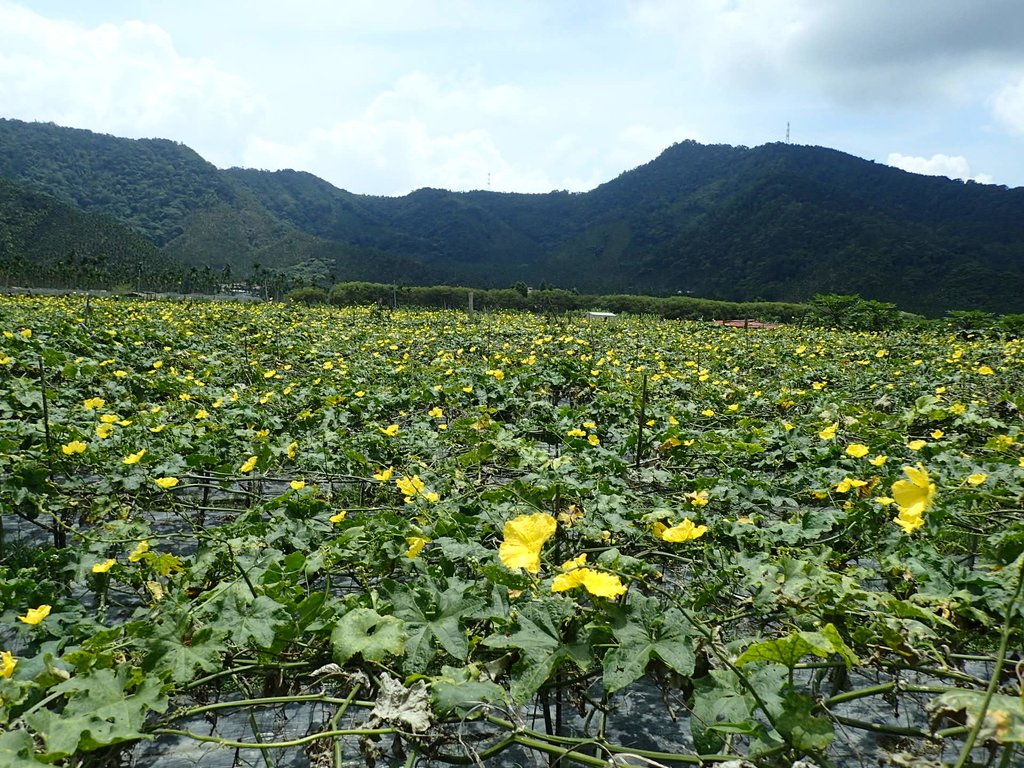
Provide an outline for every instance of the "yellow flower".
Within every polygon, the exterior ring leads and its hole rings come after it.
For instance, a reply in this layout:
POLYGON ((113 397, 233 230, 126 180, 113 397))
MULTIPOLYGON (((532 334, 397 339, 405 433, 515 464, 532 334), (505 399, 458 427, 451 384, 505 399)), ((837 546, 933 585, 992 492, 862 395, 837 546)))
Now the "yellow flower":
POLYGON ((695 525, 689 518, 685 518, 680 524, 672 527, 668 527, 660 523, 656 523, 654 529, 656 537, 668 542, 678 543, 696 539, 704 535, 708 529, 705 525, 695 525))
POLYGON ((105 405, 105 401, 101 398, 97 397, 93 397, 88 399, 83 402, 84 407, 88 410, 92 410, 96 409, 101 408, 105 405))
POLYGON ((713 409, 708 408, 701 411, 702 415, 706 417, 712 417, 716 414, 715 413, 713 409))
POLYGON ((936 429, 929 434, 932 438, 937 440, 942 438, 944 436, 944 432, 940 429, 936 429))
POLYGON ((91 573, 107 573, 117 561, 112 558, 103 562, 94 564, 91 569, 91 573))
POLYGON ((555 518, 544 512, 530 515, 522 515, 506 522, 503 529, 503 540, 499 549, 499 558, 507 568, 522 568, 534 574, 540 571, 540 551, 543 545, 555 532, 557 525, 555 518))
POLYGON ((95 431, 96 435, 101 439, 107 439, 113 431, 113 425, 108 423, 97 424, 95 431))
POLYGON ((594 434, 590 434, 587 438, 588 442, 593 446, 597 446, 600 444, 600 440, 598 436, 594 434))
POLYGON ((127 371, 120 369, 113 371, 113 376, 118 378, 122 378, 128 375, 127 371))
POLYGON ((365 396, 365 391, 359 390, 354 393, 355 398, 361 398, 365 396))
POLYGON ((256 466, 258 459, 256 455, 251 456, 240 466, 239 471, 243 473, 248 473, 252 471, 256 466))
POLYGON ((179 479, 176 477, 168 476, 155 479, 154 481, 156 485, 165 490, 173 488, 179 484, 179 479))
POLYGON ((378 428, 380 432, 390 437, 397 435, 399 431, 399 425, 395 424, 392 424, 385 428, 378 428))
POLYGON ((823 440, 831 440, 835 438, 837 431, 838 423, 834 423, 821 430, 818 434, 819 438, 823 440))
POLYGON ((388 468, 380 470, 372 475, 375 480, 382 482, 386 482, 390 480, 393 474, 393 467, 388 466, 388 468))
POLYGON ((840 493, 846 493, 855 488, 860 488, 867 484, 866 481, 849 478, 845 478, 835 486, 837 491, 840 493))
POLYGON ((286 454, 288 458, 293 460, 296 456, 298 447, 297 442, 292 441, 288 446, 286 450, 286 454))
POLYGON ((473 391, 473 387, 471 386, 466 386, 462 388, 462 391, 466 393, 472 393, 473 391))
POLYGON ((621 582, 617 576, 582 566, 586 560, 585 553, 561 565, 564 571, 553 579, 551 588, 552 592, 560 592, 582 586, 592 595, 612 599, 626 592, 626 588, 621 582))
POLYGON ((978 486, 984 483, 988 476, 986 473, 978 472, 980 473, 973 473, 967 477, 967 483, 974 486, 978 486))
POLYGON ((277 373, 277 371, 272 369, 264 372, 263 376, 265 379, 269 379, 274 377, 277 373))
POLYGON ((126 465, 133 465, 138 463, 145 454, 147 450, 143 449, 127 456, 122 459, 122 463, 126 465))
POLYGON ((26 339, 31 338, 32 334, 32 330, 28 328, 23 328, 18 332, 22 337, 26 339))
POLYGON ((485 371, 486 374, 492 376, 498 380, 504 379, 505 375, 503 371, 498 369, 494 369, 485 371))
POLYGON ((567 431, 567 436, 574 437, 584 437, 587 433, 583 430, 578 428, 574 428, 567 431))
POLYGON ((854 443, 846 446, 845 453, 848 455, 855 458, 860 458, 866 455, 869 451, 868 446, 858 443, 854 443))
POLYGON ((898 515, 893 521, 903 529, 905 533, 911 533, 924 525, 923 515, 913 513, 901 508, 898 515))
POLYGON ((706 506, 709 502, 710 498, 707 491, 701 491, 697 492, 686 493, 686 497, 691 505, 697 507, 701 507, 706 506))
POLYGON ((428 415, 433 418, 438 419, 443 417, 443 410, 439 407, 435 407, 428 411, 428 415))
POLYGON ((196 412, 194 417, 196 420, 200 420, 209 418, 209 412, 204 409, 201 409, 196 412))
POLYGON ((978 367, 976 372, 980 375, 994 375, 994 370, 987 365, 983 365, 978 367))
POLYGON ((117 423, 119 419, 118 415, 112 414, 105 414, 100 416, 99 421, 104 424, 110 424, 117 423))
POLYGON ((150 542, 147 540, 141 540, 128 556, 128 561, 131 563, 139 562, 150 549, 150 542))
POLYGON ((936 485, 930 481, 929 475, 922 465, 919 464, 915 467, 906 466, 902 469, 909 479, 894 482, 892 489, 892 494, 901 512, 910 517, 921 517, 931 505, 936 491, 936 485))
POLYGON ((875 466, 881 466, 885 464, 887 460, 887 456, 881 454, 869 459, 869 463, 875 466))
POLYGON ((42 622, 51 612, 51 605, 44 604, 27 611, 25 616, 18 617, 19 621, 29 625, 36 625, 42 622))
POLYGON ((329 520, 332 523, 339 523, 343 521, 346 517, 347 511, 343 510, 330 517, 329 520))
POLYGON ((927 445, 927 441, 922 439, 919 439, 908 442, 907 446, 910 450, 917 451, 921 449, 927 445))
POLYGON ((87 448, 87 444, 81 441, 75 440, 61 446, 61 449, 64 455, 72 455, 78 453, 83 453, 87 448))
POLYGON ((304 481, 298 480, 291 480, 290 485, 291 489, 296 491, 300 490, 304 488, 306 484, 304 481))
POLYGON ((424 547, 431 540, 418 536, 406 537, 407 545, 409 546, 404 554, 406 558, 415 559, 420 553, 424 547))
POLYGON ((395 481, 397 487, 406 497, 408 501, 419 492, 423 491, 425 485, 417 474, 411 477, 403 476, 395 481))
POLYGON ((8 651, 3 651, 0 655, 0 678, 10 678, 16 668, 17 662, 14 658, 12 653, 8 651))

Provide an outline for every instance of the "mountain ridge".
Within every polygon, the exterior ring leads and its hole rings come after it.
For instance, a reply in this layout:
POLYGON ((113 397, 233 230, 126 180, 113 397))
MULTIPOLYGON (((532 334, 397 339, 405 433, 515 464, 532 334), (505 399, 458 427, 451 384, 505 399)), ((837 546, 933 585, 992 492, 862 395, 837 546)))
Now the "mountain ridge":
POLYGON ((1024 190, 920 176, 826 148, 776 143, 752 148, 682 142, 667 148, 657 157, 584 193, 553 192, 536 194, 420 189, 400 197, 362 195, 342 189, 312 174, 293 170, 218 169, 185 145, 164 139, 130 140, 49 124, 0 119, 0 176, 84 210, 112 215, 148 239, 163 255, 191 267, 244 275, 253 269, 276 270, 324 283, 346 280, 501 287, 517 282, 550 284, 596 293, 691 294, 715 299, 801 301, 817 293, 856 293, 928 315, 954 309, 1024 312, 1024 190))

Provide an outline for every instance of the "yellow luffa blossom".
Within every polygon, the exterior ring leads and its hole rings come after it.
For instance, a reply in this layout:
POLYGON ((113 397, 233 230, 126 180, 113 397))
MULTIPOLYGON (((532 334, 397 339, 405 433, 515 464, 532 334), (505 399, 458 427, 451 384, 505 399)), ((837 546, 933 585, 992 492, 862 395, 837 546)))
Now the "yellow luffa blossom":
POLYGON ((347 511, 343 510, 328 518, 331 523, 339 523, 343 521, 346 517, 347 511))
POLYGON ((251 456, 240 466, 239 471, 242 473, 248 473, 252 471, 256 466, 258 459, 256 455, 251 456))
POLYGON ((612 599, 626 592, 626 588, 617 576, 585 567, 586 552, 563 564, 563 572, 553 579, 551 588, 552 592, 561 592, 581 586, 592 595, 612 599))
POLYGON ((119 417, 115 414, 105 414, 100 416, 99 421, 105 424, 111 424, 119 422, 119 417))
POLYGON ((19 616, 17 620, 29 625, 36 625, 42 622, 51 612, 51 605, 44 604, 27 611, 25 616, 19 616))
POLYGON ((408 558, 413 559, 417 557, 425 546, 431 540, 418 536, 412 536, 410 537, 406 537, 406 540, 408 547, 404 554, 408 558))
POLYGON ((978 486, 984 483, 987 479, 988 475, 985 473, 980 472, 978 473, 973 473, 967 477, 967 483, 974 486, 978 486))
POLYGON ((521 568, 531 573, 537 573, 540 569, 540 551, 546 541, 555 532, 557 525, 555 518, 545 512, 529 515, 522 515, 505 522, 503 530, 503 540, 499 549, 499 559, 507 568, 521 568))
POLYGON ((912 532, 924 524, 923 515, 931 505, 936 491, 936 485, 930 481, 929 475, 922 465, 918 463, 916 467, 905 466, 903 469, 908 479, 895 481, 892 487, 892 495, 900 512, 893 521, 907 532, 912 532))
POLYGON ((400 429, 398 424, 392 424, 385 428, 378 428, 380 432, 390 437, 396 436, 400 429))
POLYGON ((439 419, 443 417, 443 410, 439 407, 435 407, 428 411, 428 415, 432 418, 439 419))
POLYGON ((921 449, 927 445, 927 441, 922 439, 918 439, 908 442, 907 446, 910 450, 917 451, 921 449))
POLYGON ((855 458, 860 458, 866 455, 869 451, 868 446, 860 443, 854 443, 846 446, 845 453, 848 455, 855 458))
POLYGON ((382 482, 386 482, 392 478, 393 472, 393 467, 387 467, 387 468, 380 470, 372 475, 375 480, 382 482))
POLYGON ((292 441, 288 446, 286 450, 286 454, 289 459, 294 459, 296 456, 298 447, 297 442, 292 441))
POLYGON ((874 466, 881 466, 885 464, 887 460, 888 456, 880 454, 868 460, 870 461, 868 462, 874 466))
POLYGON ((105 406, 105 402, 102 398, 96 397, 91 398, 87 399, 83 402, 83 406, 88 410, 92 410, 101 408, 105 406))
POLYGON ((127 456, 122 459, 122 463, 126 465, 133 465, 138 463, 146 453, 146 449, 143 449, 127 456))
POLYGON ((834 423, 821 430, 818 434, 819 438, 823 440, 830 440, 834 439, 837 433, 838 424, 834 423))
POLYGON ((179 483, 178 477, 168 476, 155 479, 154 483, 161 488, 167 490, 176 487, 179 483))
POLYGON ((589 443, 593 446, 597 447, 600 443, 600 440, 598 436, 594 434, 590 434, 587 438, 589 443))
POLYGON ((95 434, 101 439, 108 439, 114 428, 113 425, 108 423, 100 423, 95 428, 95 434))
POLYGON ((61 446, 62 453, 65 455, 72 455, 78 453, 83 453, 87 448, 87 444, 79 440, 75 440, 61 446))
POLYGON ((981 365, 983 366, 978 367, 976 372, 980 375, 994 375, 994 370, 990 366, 986 365, 981 365))
POLYGON ((425 485, 417 474, 411 477, 405 476, 397 479, 395 483, 398 488, 407 498, 411 498, 424 489, 425 485))
POLYGON ((710 500, 709 492, 701 490, 703 491, 687 493, 686 497, 691 505, 697 507, 703 507, 707 505, 710 500))
POLYGON ((290 488, 296 491, 300 490, 304 488, 306 484, 303 480, 292 480, 290 483, 290 488))
POLYGON ((699 538, 707 532, 708 528, 704 525, 695 525, 689 518, 685 518, 682 522, 677 525, 669 527, 662 523, 655 523, 653 529, 654 535, 665 542, 679 543, 699 538))
POLYGON ((0 655, 0 678, 10 678, 16 668, 17 662, 10 651, 3 651, 0 655))
POLYGON ((150 549, 150 544, 148 540, 141 540, 128 556, 128 561, 132 563, 139 562, 150 549))
POLYGON ((111 558, 99 563, 94 564, 91 569, 91 573, 107 573, 112 567, 116 563, 115 559, 111 558))

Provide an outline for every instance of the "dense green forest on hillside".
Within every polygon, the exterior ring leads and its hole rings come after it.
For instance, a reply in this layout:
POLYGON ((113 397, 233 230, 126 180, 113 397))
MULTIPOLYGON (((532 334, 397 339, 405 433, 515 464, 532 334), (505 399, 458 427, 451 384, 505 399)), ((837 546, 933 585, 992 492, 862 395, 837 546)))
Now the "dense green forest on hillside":
POLYGON ((180 287, 185 272, 181 265, 169 260, 147 239, 109 215, 84 212, 50 196, 28 190, 24 186, 0 179, 0 286, 23 285, 45 285, 50 287, 107 288, 120 285, 134 289, 161 290, 180 287))
POLYGON ((502 289, 516 282, 575 289, 581 292, 695 296, 728 301, 804 301, 818 293, 853 293, 933 316, 951 309, 1024 312, 1024 190, 915 175, 829 149, 775 143, 753 148, 683 142, 668 148, 657 158, 585 193, 522 194, 421 189, 401 197, 360 196, 305 172, 217 169, 186 146, 165 140, 129 140, 45 124, 0 119, 0 175, 84 210, 112 215, 142 235, 168 257, 198 271, 241 278, 272 273, 291 286, 368 280, 411 285, 449 284, 502 289))

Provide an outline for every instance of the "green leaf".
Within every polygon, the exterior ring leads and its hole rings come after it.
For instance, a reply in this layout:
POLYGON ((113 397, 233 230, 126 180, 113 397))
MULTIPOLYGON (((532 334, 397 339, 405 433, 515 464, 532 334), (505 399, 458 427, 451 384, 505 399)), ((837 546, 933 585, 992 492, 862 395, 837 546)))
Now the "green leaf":
POLYGON ((341 616, 331 634, 331 641, 334 660, 341 666, 358 653, 365 661, 381 661, 390 655, 401 655, 405 649, 406 636, 401 619, 393 616, 383 616, 370 608, 356 608, 341 616))
POLYGON ((41 763, 32 758, 35 746, 32 736, 25 730, 20 729, 0 732, 0 764, 8 768, 39 768, 41 763))
POLYGON ((491 681, 481 680, 475 669, 467 667, 457 668, 446 666, 442 668, 442 676, 433 682, 430 689, 434 709, 439 713, 457 712, 461 716, 465 716, 482 702, 505 703, 505 692, 500 686, 491 681))
POLYGON ((193 680, 197 668, 209 673, 220 669, 222 656, 227 650, 227 645, 223 640, 223 636, 217 635, 211 627, 203 627, 186 640, 175 634, 162 637, 154 641, 152 652, 147 657, 144 665, 145 669, 160 672, 169 670, 172 682, 183 683, 193 680))
POLYGON ((603 662, 604 670, 604 684, 609 693, 619 690, 642 676, 653 656, 658 658, 681 675, 688 676, 693 673, 695 662, 692 640, 693 629, 682 613, 675 609, 664 610, 657 599, 636 595, 629 604, 625 613, 613 628, 613 633, 619 645, 606 654, 603 662))
POLYGON ((749 647, 734 662, 739 666, 755 661, 763 661, 779 663, 791 669, 805 656, 809 654, 824 658, 834 651, 832 641, 822 633, 800 631, 778 639, 756 643, 749 647))
POLYGON ((477 596, 468 596, 466 583, 454 583, 443 592, 438 592, 435 584, 429 579, 423 585, 413 586, 401 585, 394 594, 394 614, 403 620, 408 636, 406 646, 406 667, 409 672, 424 672, 435 656, 435 642, 456 660, 465 661, 469 651, 468 638, 460 625, 462 618, 474 613, 484 606, 487 601, 477 596))
POLYGON ((590 658, 590 649, 588 643, 565 643, 562 636, 562 624, 573 613, 573 602, 560 598, 551 597, 532 601, 523 606, 517 617, 518 631, 492 634, 481 642, 486 646, 500 648, 516 648, 522 651, 520 658, 513 668, 510 692, 514 702, 522 703, 531 698, 562 661, 569 659, 584 667, 590 658))
POLYGON ((248 593, 244 593, 239 589, 228 589, 204 607, 204 614, 214 617, 211 625, 215 630, 228 636, 235 645, 243 646, 252 641, 257 648, 267 648, 272 645, 277 627, 289 622, 289 616, 283 606, 268 596, 263 595, 250 599, 248 593))
POLYGON ((46 747, 45 757, 49 761, 115 744, 136 740, 145 737, 141 730, 149 711, 165 711, 167 704, 160 683, 151 677, 144 677, 134 692, 128 693, 134 684, 130 667, 122 667, 116 672, 109 669, 98 670, 87 676, 76 676, 53 688, 51 692, 70 694, 67 703, 61 713, 46 709, 39 710, 26 717, 26 723, 40 734, 46 747))
POLYGON ((809 696, 795 692, 789 692, 784 699, 782 712, 775 717, 775 723, 786 740, 799 751, 817 753, 824 751, 834 739, 834 731, 831 721, 813 714, 816 704, 809 696))

